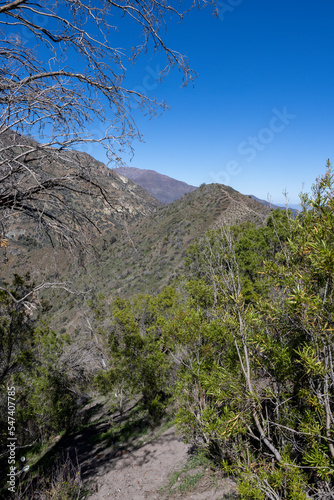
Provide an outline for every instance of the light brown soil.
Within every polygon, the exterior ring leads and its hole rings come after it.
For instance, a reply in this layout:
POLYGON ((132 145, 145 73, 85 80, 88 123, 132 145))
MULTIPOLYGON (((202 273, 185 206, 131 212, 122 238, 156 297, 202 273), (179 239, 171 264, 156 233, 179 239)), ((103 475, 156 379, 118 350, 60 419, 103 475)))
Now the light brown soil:
POLYGON ((237 498, 235 483, 208 468, 204 470, 204 465, 185 471, 183 467, 191 457, 189 445, 185 444, 180 436, 176 435, 174 427, 162 432, 163 428, 152 429, 138 437, 131 436, 141 421, 131 420, 129 412, 137 405, 133 402, 123 416, 111 414, 105 401, 101 398, 83 409, 90 425, 70 435, 61 437, 49 452, 53 456, 58 453, 69 456, 72 462, 80 467, 82 480, 92 493, 86 495, 86 500, 199 500, 216 500, 237 498), (114 438, 96 439, 102 436, 108 436, 108 431, 116 425, 121 423, 130 426, 130 434, 115 434, 114 438), (180 491, 180 486, 199 472, 202 476, 193 488, 190 483, 186 490, 180 491), (174 471, 181 471, 172 486, 170 479, 174 471))
MULTIPOLYGON (((182 467, 189 458, 189 447, 176 435, 173 427, 156 439, 133 451, 126 451, 112 459, 99 470, 95 477, 96 492, 88 500, 103 500, 107 499, 122 500, 146 500, 177 499, 181 498, 185 500, 215 500, 226 498, 226 495, 236 491, 235 485, 230 479, 219 480, 214 484, 208 471, 203 477, 194 490, 182 493, 177 492, 177 482, 171 490, 162 490, 167 484, 172 472, 182 467)), ((188 474, 195 473, 195 471, 189 471, 188 474)))
POLYGON ((90 497, 90 500, 101 500, 109 498, 117 500, 128 500, 132 499, 141 500, 149 499, 154 500, 162 497, 157 491, 168 481, 168 476, 177 465, 180 465, 186 461, 188 457, 188 446, 175 436, 174 428, 168 430, 157 439, 132 452, 128 452, 110 461, 99 474, 97 482, 98 491, 90 497))

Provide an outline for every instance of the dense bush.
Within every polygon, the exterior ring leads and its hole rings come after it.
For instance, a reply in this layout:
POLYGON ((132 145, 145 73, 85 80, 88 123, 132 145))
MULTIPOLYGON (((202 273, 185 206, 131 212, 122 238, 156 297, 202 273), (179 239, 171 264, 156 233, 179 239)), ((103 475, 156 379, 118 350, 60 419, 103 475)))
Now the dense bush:
MULTIPOLYGON (((289 212, 273 211, 263 228, 249 223, 230 228, 222 226, 208 232, 206 236, 192 246, 186 257, 186 271, 175 288, 169 287, 155 297, 143 293, 131 299, 116 299, 110 305, 101 294, 91 302, 94 318, 92 329, 103 342, 105 369, 95 378, 95 386, 113 398, 113 408, 122 412, 127 399, 140 396, 153 424, 160 421, 168 404, 173 401, 177 425, 187 440, 201 449, 226 472, 238 477, 240 497, 248 500, 274 499, 296 500, 334 498, 334 399, 333 343, 334 337, 334 180, 329 163, 326 174, 318 179, 310 196, 302 195, 303 211, 294 219, 289 212)), ((31 440, 43 441, 52 434, 70 426, 76 412, 76 394, 72 389, 71 370, 65 369, 61 361, 69 339, 52 331, 45 325, 37 325, 32 315, 28 313, 24 298, 33 289, 22 278, 16 277, 10 293, 0 292, 0 363, 1 443, 5 447, 7 423, 6 418, 7 386, 16 386, 18 443, 23 445, 31 440)))

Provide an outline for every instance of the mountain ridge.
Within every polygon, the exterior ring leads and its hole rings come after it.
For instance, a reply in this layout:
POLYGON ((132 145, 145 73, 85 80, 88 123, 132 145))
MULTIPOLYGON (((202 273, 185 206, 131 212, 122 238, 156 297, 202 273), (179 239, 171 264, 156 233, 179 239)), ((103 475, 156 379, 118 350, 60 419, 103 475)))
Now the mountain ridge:
POLYGON ((117 167, 111 170, 117 173, 132 180, 134 182, 139 185, 161 202, 168 204, 174 202, 185 194, 194 191, 197 187, 178 180, 150 169, 141 169, 134 167, 117 167))
POLYGON ((192 192, 185 195, 171 204, 162 206, 149 216, 128 222, 127 233, 119 234, 118 241, 111 244, 105 244, 101 256, 103 267, 96 263, 91 269, 93 281, 98 282, 103 279, 103 288, 121 296, 130 295, 143 292, 148 293, 157 293, 166 285, 171 284, 178 271, 182 265, 185 254, 190 245, 205 234, 207 230, 217 228, 222 224, 233 225, 243 222, 253 222, 258 225, 264 224, 271 211, 271 209, 227 186, 216 184, 204 185, 192 192))

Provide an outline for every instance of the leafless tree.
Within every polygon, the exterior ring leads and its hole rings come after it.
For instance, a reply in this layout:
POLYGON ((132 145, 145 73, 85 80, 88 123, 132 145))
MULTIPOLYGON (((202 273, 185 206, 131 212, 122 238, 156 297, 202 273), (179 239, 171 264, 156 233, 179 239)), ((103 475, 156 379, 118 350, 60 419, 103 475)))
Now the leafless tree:
POLYGON ((83 221, 89 222, 89 216, 78 209, 76 204, 69 202, 67 194, 105 196, 101 187, 95 182, 86 157, 74 152, 84 143, 98 143, 105 148, 110 161, 120 161, 124 149, 129 149, 134 138, 142 138, 131 113, 135 107, 153 116, 167 104, 125 86, 126 69, 135 62, 139 55, 148 52, 162 52, 166 64, 158 76, 160 80, 174 67, 181 70, 184 85, 194 78, 187 61, 181 54, 169 48, 161 36, 169 22, 182 19, 184 12, 180 12, 165 0, 134 0, 124 1, 102 0, 97 3, 89 0, 40 1, 26 0, 0 1, 0 217, 3 222, 14 213, 32 217, 47 229, 61 236, 64 242, 76 241, 82 233, 80 227, 83 221), (133 47, 119 48, 113 44, 123 29, 133 47), (137 39, 130 40, 129 29, 137 39), (97 125, 101 135, 95 134, 97 125), (88 131, 94 126, 94 134, 88 131))

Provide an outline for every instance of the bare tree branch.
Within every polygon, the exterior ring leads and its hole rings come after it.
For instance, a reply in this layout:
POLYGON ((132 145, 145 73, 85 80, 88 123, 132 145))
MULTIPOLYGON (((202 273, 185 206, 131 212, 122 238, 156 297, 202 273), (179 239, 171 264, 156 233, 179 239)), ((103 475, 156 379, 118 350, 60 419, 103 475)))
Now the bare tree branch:
POLYGON ((52 232, 56 232, 68 242, 78 240, 80 221, 89 222, 89 216, 85 216, 65 200, 65 192, 71 192, 80 195, 100 196, 111 208, 115 208, 115 200, 110 201, 106 193, 96 181, 89 163, 85 164, 80 156, 70 156, 70 152, 85 144, 96 143, 103 147, 110 161, 119 162, 125 149, 132 151, 132 141, 142 138, 133 117, 133 111, 136 107, 151 116, 168 107, 164 101, 160 102, 137 89, 127 88, 125 81, 126 70, 145 51, 160 52, 165 64, 156 80, 164 78, 172 68, 177 68, 183 76, 184 85, 196 76, 182 55, 167 46, 162 37, 162 32, 172 20, 180 21, 194 3, 190 3, 184 12, 180 12, 165 0, 129 0, 124 3, 111 0, 103 0, 97 5, 87 0, 65 1, 60 4, 46 0, 36 4, 33 0, 7 1, 0 1, 0 170, 0 218, 7 221, 9 213, 22 213, 37 220, 52 232), (112 45, 118 31, 126 30, 127 36, 132 25, 138 37, 131 46, 120 48, 112 45), (39 143, 20 137, 21 133, 40 139, 39 143), (90 132, 91 127, 100 129, 98 134, 90 132), (73 224, 69 228, 69 218, 73 224))

